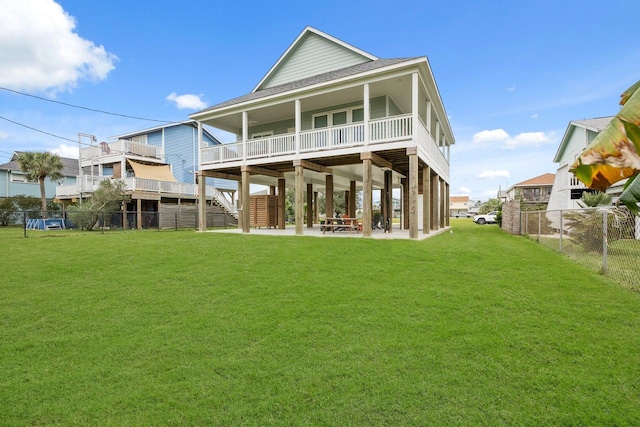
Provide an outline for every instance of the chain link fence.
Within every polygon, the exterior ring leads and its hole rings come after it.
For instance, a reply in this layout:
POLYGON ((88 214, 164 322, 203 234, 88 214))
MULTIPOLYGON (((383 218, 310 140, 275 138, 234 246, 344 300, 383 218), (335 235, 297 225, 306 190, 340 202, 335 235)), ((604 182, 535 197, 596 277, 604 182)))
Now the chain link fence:
POLYGON ((524 211, 520 212, 520 233, 554 250, 558 251, 587 266, 601 272, 629 288, 640 291, 640 218, 636 216, 625 207, 604 207, 566 210, 524 211))

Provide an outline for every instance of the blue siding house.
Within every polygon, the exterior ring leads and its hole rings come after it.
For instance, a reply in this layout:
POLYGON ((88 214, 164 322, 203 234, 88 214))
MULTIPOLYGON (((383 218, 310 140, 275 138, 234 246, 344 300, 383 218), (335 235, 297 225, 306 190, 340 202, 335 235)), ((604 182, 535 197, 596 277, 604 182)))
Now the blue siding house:
MULTIPOLYGON (((134 220, 122 220, 126 226, 141 228, 158 226, 163 227, 171 226, 166 218, 174 218, 171 214, 177 210, 181 212, 191 209, 195 215, 198 198, 197 174, 199 163, 199 139, 204 148, 222 144, 213 134, 193 121, 184 121, 115 136, 113 142, 98 142, 93 137, 88 145, 80 149, 79 159, 74 161, 80 166, 77 182, 69 185, 62 185, 56 188, 56 198, 64 203, 75 203, 92 195, 104 179, 123 179, 125 190, 132 199, 122 209, 136 214, 134 220), (161 217, 159 221, 144 223, 143 216, 146 212, 155 218, 161 217)), ((232 221, 237 220, 237 210, 234 205, 237 188, 237 182, 218 178, 208 178, 204 186, 202 205, 211 211, 220 210, 232 221)))
MULTIPOLYGON (((17 157, 20 153, 14 152, 9 162, 4 164, 0 165, 0 198, 10 197, 20 195, 31 196, 40 198, 40 188, 38 182, 29 180, 26 173, 21 171, 20 167, 17 161, 17 157)), ((77 159, 61 157, 63 168, 62 172, 63 178, 55 182, 48 179, 45 180, 45 192, 48 200, 50 201, 56 196, 56 188, 61 185, 68 185, 75 184, 79 169, 77 159)))
MULTIPOLYGON (((190 120, 132 132, 115 136, 111 139, 126 140, 152 145, 161 148, 161 152, 164 153, 164 161, 171 166, 172 175, 180 182, 195 183, 196 172, 199 168, 198 159, 199 154, 198 139, 198 127, 196 121, 190 120)), ((237 192, 237 182, 223 179, 207 178, 207 185, 211 185, 224 192, 237 192)), ((203 127, 203 134, 202 147, 209 147, 222 144, 220 140, 207 129, 203 127)))

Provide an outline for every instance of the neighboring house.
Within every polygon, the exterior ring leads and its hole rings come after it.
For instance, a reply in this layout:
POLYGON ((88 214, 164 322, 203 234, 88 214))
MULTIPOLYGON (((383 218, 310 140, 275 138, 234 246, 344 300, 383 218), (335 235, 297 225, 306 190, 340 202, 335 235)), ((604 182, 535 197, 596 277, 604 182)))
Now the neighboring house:
POLYGON ((450 196, 450 203, 449 207, 450 211, 450 216, 454 217, 461 216, 466 216, 469 212, 469 196, 450 196))
POLYGON ((517 200, 521 201, 523 210, 531 209, 540 210, 545 210, 548 203, 556 175, 551 173, 547 173, 542 175, 523 181, 512 186, 506 191, 506 201, 517 200))
MULTIPOLYGON (((0 198, 4 198, 19 195, 31 196, 39 198, 41 197, 39 184, 38 181, 30 181, 26 173, 21 171, 17 158, 20 152, 14 152, 9 162, 4 164, 0 165, 0 198)), ((78 173, 78 163, 77 159, 61 157, 63 168, 61 172, 64 177, 56 181, 52 181, 47 177, 45 181, 45 192, 48 201, 52 201, 56 194, 56 188, 61 185, 66 184, 75 184, 78 173)))
MULTIPOLYGON (((163 161, 170 165, 173 176, 180 182, 195 184, 199 161, 198 132, 197 122, 189 121, 173 123, 119 135, 110 139, 125 140, 161 147, 163 161)), ((209 178, 206 183, 215 187, 221 191, 235 193, 237 189, 237 182, 221 179, 209 178)), ((207 129, 203 127, 202 132, 202 147, 220 145, 221 141, 207 129)))
MULTIPOLYGON (((248 200, 250 184, 270 185, 282 208, 286 186, 295 188, 296 234, 303 234, 303 216, 305 199, 307 204, 307 227, 313 227, 311 206, 316 192, 325 192, 328 216, 333 212, 333 191, 348 191, 350 216, 355 215, 355 192, 363 191, 363 235, 370 236, 373 192, 380 191, 382 213, 388 221, 393 213, 392 193, 394 188, 402 189, 403 228, 408 228, 410 237, 417 238, 419 228, 425 233, 448 226, 450 173, 449 166, 450 147, 455 141, 438 89, 426 57, 381 59, 311 27, 306 27, 250 93, 215 105, 189 116, 199 122, 237 135, 237 142, 201 149, 200 175, 237 180, 241 188, 240 203, 248 200)), ((238 224, 246 234, 250 231, 249 211, 245 209, 238 224)), ((278 228, 284 228, 284 209, 278 209, 278 228)))
POLYGON ((500 202, 501 203, 505 203, 507 200, 507 191, 503 190, 502 191, 501 187, 497 193, 497 198, 500 202))
POLYGON ((470 200, 469 203, 469 209, 468 213, 473 216, 474 215, 478 214, 480 210, 480 208, 482 204, 480 201, 476 201, 470 200))
MULTIPOLYGON (((126 207, 126 211, 138 213, 136 218, 123 221, 124 226, 144 228, 157 226, 157 216, 146 216, 155 218, 153 224, 143 222, 143 213, 162 213, 177 205, 193 206, 195 216, 198 197, 198 190, 194 165, 198 163, 199 145, 208 147, 221 144, 219 140, 204 128, 199 136, 198 124, 191 121, 170 124, 117 136, 116 141, 95 143, 92 139, 81 148, 79 159, 74 161, 81 166, 77 182, 71 185, 57 187, 57 199, 66 203, 77 202, 90 196, 104 179, 123 179, 131 199, 126 207)), ((237 184, 232 181, 217 179, 207 183, 202 199, 205 206, 217 206, 236 219, 237 211, 233 205, 237 184), (220 186, 208 185, 214 183, 220 186)))
POLYGON ((582 196, 583 192, 588 191, 587 187, 572 174, 569 169, 581 153, 606 126, 611 121, 612 117, 597 118, 584 120, 578 120, 570 122, 565 132, 553 161, 558 164, 558 168, 549 201, 547 210, 556 210, 573 209, 582 207, 579 202, 582 196))

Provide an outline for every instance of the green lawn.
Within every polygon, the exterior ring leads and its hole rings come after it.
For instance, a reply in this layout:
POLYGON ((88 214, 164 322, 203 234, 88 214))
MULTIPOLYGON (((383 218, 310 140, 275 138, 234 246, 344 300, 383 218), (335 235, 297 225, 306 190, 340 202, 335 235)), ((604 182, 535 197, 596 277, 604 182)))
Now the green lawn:
POLYGON ((409 425, 636 425, 640 417, 640 294, 622 287, 529 239, 507 235, 494 226, 475 226, 469 219, 452 220, 453 232, 422 241, 267 236, 178 232, 63 232, 23 235, 20 229, 0 229, 0 291, 0 425, 409 425))

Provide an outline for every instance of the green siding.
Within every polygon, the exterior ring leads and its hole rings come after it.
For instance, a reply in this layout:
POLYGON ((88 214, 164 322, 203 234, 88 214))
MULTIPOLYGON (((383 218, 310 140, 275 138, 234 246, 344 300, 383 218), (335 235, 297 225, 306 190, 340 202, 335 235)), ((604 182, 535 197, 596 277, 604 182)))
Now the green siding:
POLYGON ((271 73, 258 89, 263 89, 317 75, 370 61, 370 59, 339 44, 313 33, 307 33, 281 62, 277 68, 271 71, 271 73))

